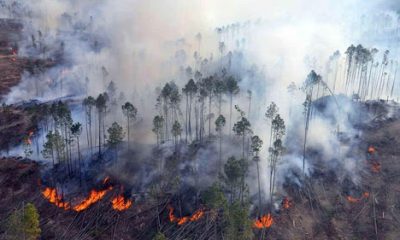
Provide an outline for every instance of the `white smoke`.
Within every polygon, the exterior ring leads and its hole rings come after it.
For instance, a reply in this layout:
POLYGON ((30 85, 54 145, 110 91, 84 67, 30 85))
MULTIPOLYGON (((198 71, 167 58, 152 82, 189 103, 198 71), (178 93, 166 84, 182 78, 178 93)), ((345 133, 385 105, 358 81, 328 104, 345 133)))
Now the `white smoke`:
MULTIPOLYGON (((372 20, 367 24, 363 24, 363 17, 375 12, 389 13, 396 16, 389 8, 398 7, 394 0, 391 6, 387 1, 337 0, 322 1, 318 0, 247 1, 153 0, 147 1, 125 0, 86 1, 39 0, 35 1, 21 1, 17 12, 3 9, 1 15, 5 17, 22 17, 25 27, 19 55, 24 56, 38 55, 32 49, 32 35, 47 48, 39 57, 45 59, 54 56, 57 51, 63 51, 65 58, 61 63, 37 76, 24 74, 21 83, 13 89, 7 100, 8 104, 35 98, 43 100, 72 95, 95 95, 104 91, 108 82, 112 80, 117 83, 118 89, 124 91, 128 99, 137 104, 145 126, 138 130, 139 141, 149 142, 154 140, 149 132, 151 119, 156 113, 154 109, 155 100, 154 88, 174 79, 182 87, 187 80, 180 76, 180 67, 194 66, 193 52, 198 51, 203 58, 211 59, 218 65, 218 41, 224 40, 228 51, 241 50, 247 68, 255 63, 258 67, 259 77, 254 80, 241 68, 237 68, 242 79, 240 83, 242 91, 234 104, 239 104, 243 109, 247 109, 246 90, 252 90, 254 94, 251 118, 254 133, 263 137, 264 147, 261 156, 261 171, 268 174, 268 153, 269 127, 264 118, 266 107, 272 101, 276 102, 288 128, 288 138, 296 136, 298 146, 287 146, 295 152, 283 159, 282 171, 287 172, 288 166, 301 168, 301 150, 303 125, 302 104, 305 96, 298 91, 295 96, 289 95, 286 88, 292 81, 299 87, 312 68, 324 76, 325 64, 333 52, 338 49, 342 52, 351 44, 365 43, 368 47, 381 46, 385 48, 393 46, 392 42, 376 41, 370 36, 372 20), (214 30, 218 27, 231 25, 239 23, 240 29, 220 35, 214 30), (203 39, 199 43, 194 36, 200 32, 203 39), (177 57, 176 52, 183 49, 185 53, 177 57), (293 109, 291 116, 288 109, 293 109)), ((346 152, 340 157, 336 156, 341 144, 335 132, 338 123, 333 123, 322 116, 316 116, 309 134, 308 147, 320 150, 324 159, 329 162, 332 158, 341 158, 349 172, 353 171, 355 164, 345 159, 346 152)), ((342 131, 354 136, 354 129, 344 116, 338 119, 342 131)), ((267 174, 262 174, 263 185, 266 189, 269 183, 267 174)), ((350 104, 343 108, 344 113, 353 111, 350 104)), ((342 151, 347 151, 345 146, 342 151)))

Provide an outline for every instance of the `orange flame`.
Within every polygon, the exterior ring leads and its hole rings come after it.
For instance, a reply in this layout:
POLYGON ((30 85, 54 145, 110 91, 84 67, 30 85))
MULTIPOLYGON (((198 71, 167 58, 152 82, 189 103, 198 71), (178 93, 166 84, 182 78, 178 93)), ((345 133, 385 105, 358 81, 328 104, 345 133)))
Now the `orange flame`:
POLYGON ((124 200, 126 199, 121 195, 119 195, 112 199, 112 208, 118 211, 123 211, 127 209, 132 205, 132 201, 128 199, 124 200))
POLYGON ((351 196, 347 196, 347 200, 351 203, 355 203, 359 202, 362 198, 358 199, 360 198, 355 198, 351 196))
POLYGON ((369 197, 369 192, 364 192, 360 198, 354 198, 356 197, 348 196, 346 197, 349 202, 351 203, 355 203, 360 202, 360 201, 369 197))
POLYGON ((106 193, 112 189, 112 187, 107 188, 109 189, 102 190, 96 191, 98 190, 91 190, 91 191, 88 197, 85 199, 79 204, 73 207, 73 211, 74 210, 78 212, 85 210, 93 204, 101 200, 106 194, 106 193))
POLYGON ((204 215, 204 211, 203 209, 199 209, 194 212, 191 216, 186 216, 179 218, 175 216, 173 212, 174 210, 174 208, 170 206, 168 207, 169 211, 169 218, 170 222, 175 222, 179 225, 182 225, 188 222, 195 222, 202 218, 204 215))
POLYGON ((272 214, 268 214, 263 216, 258 218, 258 219, 254 221, 253 226, 253 227, 258 229, 269 228, 271 227, 273 223, 273 219, 271 215, 272 214))
POLYGON ((292 202, 286 197, 284 197, 284 199, 282 201, 282 206, 284 209, 288 209, 292 206, 292 202))
POLYGON ((368 153, 371 154, 375 153, 376 151, 376 149, 372 146, 371 145, 368 149, 368 153))
POLYGON ((70 209, 70 207, 69 203, 67 203, 63 202, 62 197, 58 194, 56 189, 54 188, 45 188, 45 189, 42 193, 45 198, 51 203, 52 203, 58 207, 66 210, 70 209))

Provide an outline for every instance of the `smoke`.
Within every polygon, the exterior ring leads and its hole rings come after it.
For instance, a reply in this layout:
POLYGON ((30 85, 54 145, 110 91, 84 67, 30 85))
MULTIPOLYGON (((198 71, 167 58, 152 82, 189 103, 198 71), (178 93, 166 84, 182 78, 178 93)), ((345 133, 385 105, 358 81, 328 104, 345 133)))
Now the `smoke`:
MULTIPOLYGON (((396 24, 399 5, 396 1, 375 0, 367 2, 359 0, 322 1, 318 0, 302 1, 291 0, 275 1, 240 0, 220 1, 151 0, 147 1, 123 0, 117 1, 39 0, 35 1, 18 1, 17 5, 4 3, 7 7, 1 9, 0 16, 18 18, 25 24, 19 52, 20 57, 38 57, 56 62, 54 66, 37 74, 24 74, 20 84, 14 88, 7 98, 7 103, 15 103, 23 100, 38 99, 44 101, 64 96, 77 96, 96 95, 106 90, 108 83, 114 80, 119 92, 123 91, 127 99, 138 107, 141 120, 135 133, 135 141, 145 144, 154 142, 154 137, 150 131, 152 117, 157 113, 154 109, 156 94, 155 88, 173 79, 181 88, 188 79, 183 70, 188 66, 202 70, 203 75, 221 72, 222 66, 230 62, 230 73, 240 78, 241 93, 234 102, 246 111, 252 123, 253 132, 263 138, 264 146, 261 155, 261 173, 269 173, 268 159, 269 127, 264 115, 267 105, 272 101, 276 102, 287 126, 286 143, 289 153, 283 159, 277 177, 281 180, 294 169, 302 169, 302 147, 304 134, 303 93, 299 90, 294 95, 288 94, 287 87, 293 81, 299 88, 312 68, 325 77, 326 73, 325 64, 335 50, 344 52, 349 45, 361 43, 369 47, 397 48, 393 39, 377 39, 374 35, 377 27, 373 22, 389 14, 396 24), (203 68, 197 66, 193 55, 196 50, 202 60, 207 59, 208 65, 203 68), (232 51, 232 58, 226 57, 220 59, 219 42, 225 42, 225 53, 232 51), (252 91, 252 110, 249 114, 247 89, 252 91), (224 28, 223 33, 218 34, 215 28, 224 28), (195 37, 197 33, 201 33, 201 40, 195 37)), ((353 104, 341 100, 339 110, 332 98, 326 101, 324 115, 316 109, 308 139, 308 148, 320 151, 319 158, 324 160, 326 165, 333 168, 341 166, 348 175, 356 169, 356 163, 361 156, 351 152, 350 146, 357 144, 356 140, 343 147, 337 132, 344 132, 350 138, 358 134, 348 116, 355 108, 353 104), (327 117, 328 112, 334 117, 327 117)), ((193 162, 183 164, 181 170, 187 166, 204 169, 212 167, 207 162, 217 163, 215 148, 211 147, 196 154, 193 162)), ((269 183, 268 174, 262 174, 262 184, 266 190, 269 183)), ((224 99, 223 114, 228 114, 228 100, 224 99)), ((232 147, 224 145, 224 152, 237 153, 232 147)), ((124 121, 120 114, 113 116, 114 120, 124 121)), ((307 158, 306 169, 311 165, 307 158)), ((207 169, 203 174, 212 174, 207 169)), ((77 120, 84 121, 82 116, 77 120)))

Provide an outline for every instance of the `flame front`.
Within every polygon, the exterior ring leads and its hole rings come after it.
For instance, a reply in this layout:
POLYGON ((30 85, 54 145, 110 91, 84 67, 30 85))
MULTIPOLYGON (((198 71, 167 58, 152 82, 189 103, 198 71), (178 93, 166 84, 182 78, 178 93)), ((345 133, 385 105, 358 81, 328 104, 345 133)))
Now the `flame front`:
POLYGON ((78 212, 82 211, 86 209, 93 204, 101 200, 106 194, 106 193, 112 189, 112 187, 109 188, 105 190, 98 190, 100 191, 95 190, 91 190, 91 191, 88 197, 85 199, 79 204, 73 207, 73 211, 74 210, 78 212))
POLYGON ((175 222, 179 225, 182 225, 188 222, 195 222, 202 218, 204 215, 204 211, 203 209, 199 209, 194 212, 191 216, 185 216, 180 218, 175 216, 173 212, 174 210, 174 208, 170 206, 168 207, 169 211, 169 218, 170 222, 175 222))
POLYGON ((266 228, 270 228, 273 223, 273 219, 271 215, 272 214, 268 214, 261 217, 254 221, 253 226, 254 228, 261 229, 266 228))
POLYGON ((69 203, 67 203, 63 202, 62 197, 58 194, 56 189, 54 188, 48 188, 48 187, 43 191, 42 192, 43 196, 51 203, 55 205, 60 208, 62 208, 66 210, 70 209, 70 207, 69 203))
POLYGON ((127 209, 132 205, 132 201, 128 199, 124 200, 126 199, 121 195, 119 195, 112 199, 112 208, 115 210, 119 211, 123 211, 127 209))

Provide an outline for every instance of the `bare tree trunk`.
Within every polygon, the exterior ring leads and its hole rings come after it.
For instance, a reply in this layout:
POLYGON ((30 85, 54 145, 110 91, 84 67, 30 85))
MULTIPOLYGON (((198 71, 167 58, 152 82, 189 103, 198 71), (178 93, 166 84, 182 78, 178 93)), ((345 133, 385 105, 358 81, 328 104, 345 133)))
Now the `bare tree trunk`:
POLYGON ((261 193, 260 177, 259 170, 259 160, 257 160, 256 164, 257 168, 257 172, 258 186, 259 207, 259 216, 261 216, 262 212, 262 207, 261 202, 262 204, 261 193))
POLYGON ((98 145, 99 153, 99 158, 101 155, 101 142, 102 144, 101 139, 101 111, 99 108, 98 115, 98 125, 99 123, 98 132, 98 139, 99 147, 98 145))
POLYGON ((233 96, 234 95, 230 94, 230 119, 229 132, 229 136, 231 136, 232 128, 232 106, 233 96))

